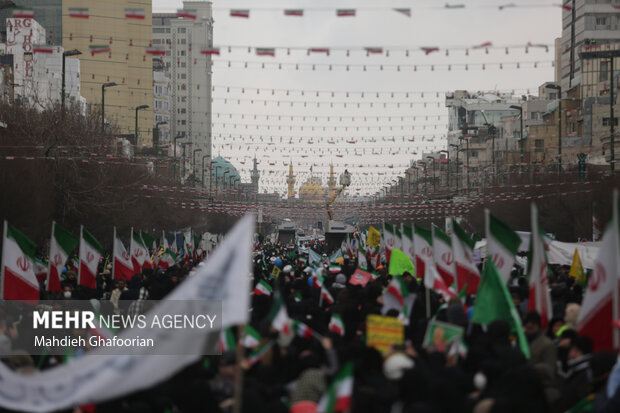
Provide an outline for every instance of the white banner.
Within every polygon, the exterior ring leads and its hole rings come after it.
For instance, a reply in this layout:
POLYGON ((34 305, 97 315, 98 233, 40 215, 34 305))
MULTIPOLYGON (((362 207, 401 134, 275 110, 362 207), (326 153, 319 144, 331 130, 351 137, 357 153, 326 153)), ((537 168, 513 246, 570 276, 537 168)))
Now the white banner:
MULTIPOLYGON (((162 329, 140 330, 140 338, 152 338, 170 350, 170 354, 185 352, 189 355, 165 356, 141 355, 138 347, 128 347, 127 355, 113 355, 104 347, 62 366, 29 375, 21 375, 12 371, 0 362, 0 406, 7 409, 32 412, 45 412, 68 409, 87 403, 97 403, 112 399, 150 387, 165 380, 199 358, 200 351, 208 340, 218 340, 219 332, 207 335, 196 329, 186 329, 171 335, 162 329)), ((222 300, 222 327, 246 323, 249 317, 249 276, 251 269, 251 243, 254 230, 254 217, 246 216, 233 229, 208 261, 200 265, 194 276, 186 280, 148 314, 146 318, 168 314, 171 300, 222 300)), ((118 337, 136 337, 136 330, 126 329, 118 337)), ((178 310, 178 301, 174 306, 178 310)))

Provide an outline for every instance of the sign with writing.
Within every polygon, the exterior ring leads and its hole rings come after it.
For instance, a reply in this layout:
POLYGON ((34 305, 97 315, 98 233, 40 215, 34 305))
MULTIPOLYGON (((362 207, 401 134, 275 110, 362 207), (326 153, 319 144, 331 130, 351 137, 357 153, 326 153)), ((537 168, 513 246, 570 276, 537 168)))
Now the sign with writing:
POLYGON ((394 345, 403 345, 404 341, 404 328, 402 322, 396 318, 371 314, 366 317, 366 342, 368 347, 373 347, 379 351, 384 355, 390 351, 394 345))
POLYGON ((352 275, 349 281, 349 284, 354 285, 361 285, 363 288, 369 282, 372 277, 372 274, 368 272, 358 269, 356 269, 356 270, 352 275))
POLYGON ((450 344, 461 340, 464 331, 462 327, 447 323, 436 321, 431 321, 428 326, 423 342, 423 347, 430 351, 435 351, 444 352, 450 344))

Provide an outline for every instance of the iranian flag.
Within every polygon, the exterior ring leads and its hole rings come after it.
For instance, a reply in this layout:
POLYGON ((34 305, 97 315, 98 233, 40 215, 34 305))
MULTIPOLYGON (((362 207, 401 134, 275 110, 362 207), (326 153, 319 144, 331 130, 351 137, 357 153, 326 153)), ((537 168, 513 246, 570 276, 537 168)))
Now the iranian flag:
POLYGON ((166 248, 160 258, 158 263, 159 267, 163 269, 167 269, 175 265, 177 259, 176 255, 170 248, 166 248))
POLYGON ((195 10, 178 9, 177 12, 177 17, 179 18, 194 19, 194 21, 197 17, 197 11, 195 10))
POLYGON ((393 248, 398 248, 396 239, 395 228, 390 225, 391 224, 384 223, 383 228, 383 238, 385 250, 386 258, 386 262, 390 262, 391 252, 393 248))
POLYGON ((302 17, 304 13, 304 10, 302 9, 285 9, 284 11, 284 15, 287 16, 289 16, 302 17))
POLYGON ((139 232, 134 232, 132 227, 131 231, 130 252, 134 275, 140 273, 143 267, 147 267, 146 262, 150 262, 149 253, 147 249, 139 232))
POLYGON ((391 309, 396 309, 400 311, 399 318, 404 324, 408 324, 408 320, 410 311, 409 310, 414 302, 410 299, 416 297, 410 294, 401 276, 394 276, 386 289, 383 293, 383 308, 382 312, 391 309))
POLYGON ((249 367, 260 361, 262 357, 266 354, 273 345, 275 341, 270 341, 258 349, 250 353, 246 359, 245 360, 249 367))
POLYGON ((213 47, 209 48, 205 48, 201 49, 200 53, 206 55, 220 55, 220 48, 218 47, 213 47))
POLYGON ((328 327, 329 331, 335 332, 341 336, 345 336, 345 326, 343 321, 340 315, 338 314, 333 314, 330 320, 328 327))
POLYGON ((329 413, 349 411, 351 409, 353 392, 353 364, 349 361, 339 372, 325 394, 321 398, 317 407, 316 413, 329 413))
POLYGON ((33 52, 35 53, 48 54, 53 54, 54 52, 54 48, 53 46, 41 45, 34 45, 33 48, 33 52))
POLYGON ((158 56, 156 55, 162 56, 166 55, 166 51, 164 48, 158 47, 147 47, 145 51, 147 53, 145 54, 154 55, 158 56))
POLYGON ((334 300, 332 296, 328 290, 325 287, 321 286, 321 290, 320 297, 321 300, 326 302, 329 304, 333 304, 334 302, 334 300))
POLYGON ((69 16, 73 18, 83 18, 88 19, 89 17, 89 9, 87 8, 69 8, 69 16))
POLYGON ((598 256, 588 282, 587 289, 579 314, 577 326, 580 335, 587 335, 594 341, 594 351, 606 350, 611 351, 618 348, 618 329, 611 328, 612 322, 620 319, 620 312, 619 287, 618 280, 620 272, 620 203, 618 199, 618 191, 615 190, 613 196, 612 219, 603 236, 599 250, 598 256))
POLYGON ((366 257, 362 252, 362 250, 358 250, 358 267, 364 270, 366 270, 368 269, 368 265, 366 257))
POLYGON ((528 260, 529 290, 528 311, 536 310, 540 314, 542 323, 542 328, 545 329, 552 316, 551 298, 549 292, 549 273, 545 251, 544 231, 539 228, 537 209, 534 203, 531 204, 531 229, 530 248, 528 260))
POLYGON ((81 234, 79 248, 79 257, 80 261, 78 275, 78 284, 92 289, 96 289, 96 278, 99 261, 102 255, 103 249, 102 247, 92 234, 91 234, 81 225, 81 234))
POLYGON ((245 335, 243 339, 243 343, 244 347, 251 348, 257 347, 259 345, 261 338, 260 334, 252 327, 250 325, 246 325, 245 328, 245 335))
POLYGON ((489 209, 485 209, 485 218, 487 242, 487 259, 491 259, 495 265, 501 276, 503 281, 507 283, 509 279, 510 275, 521 240, 518 234, 507 225, 489 213, 489 209))
POLYGON ((47 280, 47 291, 58 293, 62 292, 61 291, 60 274, 62 274, 62 270, 68 258, 78 245, 79 241, 75 236, 53 221, 52 226, 52 233, 50 243, 49 264, 49 268, 47 280))
POLYGON ((24 301, 35 300, 39 300, 39 285, 34 270, 34 258, 36 246, 31 240, 6 221, 4 221, 3 247, 2 254, 2 266, 1 295, 2 299, 24 301))
POLYGON ((283 333, 283 334, 290 335, 289 323, 289 319, 285 304, 284 303, 281 296, 280 291, 276 289, 272 306, 268 315, 268 317, 271 321, 271 325, 274 329, 283 333))
POLYGON ((260 280, 258 284, 256 286, 254 290, 254 294, 257 295, 262 295, 271 296, 273 291, 272 287, 264 280, 260 280))
POLYGON ((274 57, 275 55, 275 48, 256 48, 256 55, 259 56, 269 56, 274 57))
POLYGON ((15 7, 13 10, 13 18, 34 18, 34 10, 32 9, 25 8, 19 7, 15 7))
POLYGON ((125 18, 130 19, 137 19, 144 20, 145 18, 145 11, 144 9, 136 8, 126 8, 125 11, 125 18))
POLYGON ((104 53, 108 53, 112 50, 111 49, 109 45, 89 45, 89 49, 93 57, 95 54, 104 53))
POLYGON ((402 251, 415 263, 415 252, 413 238, 413 231, 412 227, 407 226, 403 224, 402 231, 402 251))
POLYGON ((426 274, 424 281, 425 287, 436 291, 440 293, 446 300, 456 296, 455 290, 450 289, 448 285, 439 273, 436 267, 430 266, 426 274))
POLYGON ((337 9, 336 14, 339 17, 354 17, 356 14, 356 10, 354 9, 337 9))
POLYGON ((342 269, 340 266, 333 264, 332 263, 329 267, 329 272, 332 274, 336 274, 340 273, 342 269))
POLYGON ((233 9, 231 10, 230 11, 230 16, 232 17, 249 18, 250 13, 249 9, 233 9))
MULTIPOLYGON (((450 236, 433 224, 432 231, 432 240, 434 261, 437 272, 440 276, 446 286, 450 286, 456 281, 456 272, 450 236)), ((434 280, 434 275, 429 278, 434 280)))
POLYGON ((480 274, 473 260, 473 254, 474 242, 465 232, 455 220, 452 220, 452 228, 453 230, 451 238, 457 278, 457 290, 461 291, 464 285, 467 285, 466 290, 466 294, 474 294, 476 291, 480 282, 480 274))
POLYGON ((292 329, 295 333, 298 336, 305 339, 310 339, 314 335, 314 331, 308 326, 304 323, 300 321, 296 320, 291 320, 292 322, 292 329))
POLYGON ((416 278, 421 279, 425 279, 427 268, 433 265, 433 259, 432 236, 431 231, 417 225, 414 225, 414 230, 413 239, 415 255, 416 278))
POLYGON ((232 351, 236 349, 236 341, 233 330, 229 327, 221 330, 218 342, 218 346, 221 352, 223 353, 227 351, 232 351))
POLYGON ((113 254, 113 267, 112 271, 113 275, 113 279, 119 279, 130 280, 135 273, 130 255, 125 248, 114 227, 113 254))

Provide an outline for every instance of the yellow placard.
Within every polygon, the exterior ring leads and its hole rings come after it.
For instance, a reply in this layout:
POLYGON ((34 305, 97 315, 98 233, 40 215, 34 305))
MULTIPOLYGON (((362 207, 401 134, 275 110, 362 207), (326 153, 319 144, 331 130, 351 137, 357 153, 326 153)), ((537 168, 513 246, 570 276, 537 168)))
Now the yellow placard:
POLYGON ((368 230, 367 241, 366 239, 366 244, 371 247, 378 247, 380 243, 380 241, 381 235, 379 231, 374 228, 374 227, 370 226, 368 230))
POLYGON ((281 271, 279 267, 275 266, 274 265, 271 275, 277 279, 279 276, 281 271))
POLYGON ((366 338, 367 346, 374 347, 384 355, 395 345, 403 345, 404 341, 404 328, 402 324, 397 318, 382 316, 372 314, 367 316, 366 323, 366 338))

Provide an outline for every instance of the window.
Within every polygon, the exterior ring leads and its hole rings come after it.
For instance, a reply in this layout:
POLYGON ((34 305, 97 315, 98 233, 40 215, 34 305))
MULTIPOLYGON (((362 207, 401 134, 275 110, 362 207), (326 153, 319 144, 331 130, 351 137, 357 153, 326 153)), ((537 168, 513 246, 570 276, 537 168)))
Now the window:
POLYGON ((600 62, 599 75, 599 82, 606 81, 608 80, 609 76, 609 62, 607 61, 602 61, 600 62))
POLYGON ((186 125, 186 120, 181 120, 181 125, 186 125))
POLYGON ((600 16, 596 17, 596 25, 599 26, 603 26, 607 25, 607 17, 605 16, 600 16))
POLYGON ((186 112, 186 108, 181 108, 180 111, 181 114, 185 114, 186 112))
POLYGON ((165 43, 169 45, 171 44, 171 39, 167 38, 169 39, 165 39, 165 43))
POLYGON ((544 139, 536 139, 535 142, 535 147, 538 148, 544 148, 544 139))
MULTIPOLYGON (((168 103, 169 102, 165 101, 163 103, 163 109, 166 110, 168 109, 168 103)), ((166 119, 167 121, 167 116, 166 119)))
POLYGON ((186 44, 186 39, 180 39, 180 44, 186 44))
POLYGON ((478 156, 478 151, 471 151, 471 157, 473 158, 477 158, 478 156))
POLYGON ((182 68, 186 68, 186 63, 185 62, 181 62, 180 67, 182 68))
POLYGON ((158 27, 154 27, 152 31, 154 33, 164 33, 166 29, 158 27))
POLYGON ((177 31, 177 33, 186 33, 186 28, 178 28, 177 31))
POLYGON ((548 94, 549 98, 549 100, 554 100, 558 99, 558 94, 554 92, 555 93, 550 93, 548 94))
POLYGON ((166 96, 168 95, 168 89, 167 87, 163 87, 163 95, 166 96))
MULTIPOLYGON (((603 126, 610 126, 610 119, 608 116, 607 118, 603 118, 602 123, 603 126)), ((618 118, 616 117, 614 117, 614 126, 618 126, 618 118)))
POLYGON ((161 44, 162 42, 162 40, 160 39, 153 39, 152 42, 154 44, 161 44))
POLYGON ((166 32, 165 30, 166 33, 171 33, 171 29, 170 28, 166 28, 166 32))

